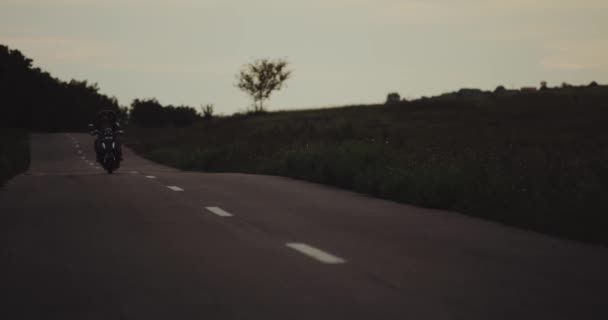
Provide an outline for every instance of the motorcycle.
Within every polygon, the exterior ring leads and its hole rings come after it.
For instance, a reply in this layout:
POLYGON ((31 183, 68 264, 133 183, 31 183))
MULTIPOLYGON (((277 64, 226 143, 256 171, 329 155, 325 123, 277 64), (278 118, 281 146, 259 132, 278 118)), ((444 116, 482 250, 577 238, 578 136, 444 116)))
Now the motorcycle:
MULTIPOLYGON (((98 136, 98 139, 96 147, 96 152, 99 152, 97 156, 97 160, 108 173, 111 174, 120 167, 120 158, 118 153, 117 144, 115 140, 115 134, 111 128, 107 128, 102 131, 92 128, 94 126, 90 125, 89 126, 91 129, 90 134, 93 136, 98 136)), ((118 135, 123 133, 123 130, 119 130, 115 133, 118 135)))

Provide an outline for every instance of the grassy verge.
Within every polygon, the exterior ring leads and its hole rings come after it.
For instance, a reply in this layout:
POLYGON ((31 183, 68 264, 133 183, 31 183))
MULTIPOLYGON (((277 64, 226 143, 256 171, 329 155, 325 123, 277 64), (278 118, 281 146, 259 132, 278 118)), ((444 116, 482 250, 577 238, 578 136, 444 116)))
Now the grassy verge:
POLYGON ((28 168, 30 159, 29 156, 29 137, 26 131, 18 129, 8 129, 0 128, 0 186, 4 185, 8 180, 19 173, 23 172, 28 168))
POLYGON ((421 101, 393 106, 357 106, 336 109, 270 113, 256 116, 238 116, 214 120, 183 129, 130 129, 127 141, 137 152, 153 160, 183 169, 222 172, 241 172, 280 175, 336 186, 383 198, 429 207, 454 210, 479 217, 569 238, 608 244, 608 146, 608 106, 606 97, 580 96, 576 99, 538 95, 510 98, 496 98, 482 102, 461 100, 428 102, 421 101))

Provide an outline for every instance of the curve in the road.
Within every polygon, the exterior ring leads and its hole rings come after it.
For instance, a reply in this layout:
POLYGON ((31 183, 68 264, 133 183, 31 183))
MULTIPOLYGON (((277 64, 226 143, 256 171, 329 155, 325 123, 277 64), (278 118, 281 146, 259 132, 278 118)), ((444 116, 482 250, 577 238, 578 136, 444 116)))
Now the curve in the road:
POLYGON ((368 197, 323 186, 277 177, 237 174, 216 174, 184 172, 153 163, 124 148, 125 162, 115 174, 107 175, 94 161, 92 138, 81 133, 32 135, 32 165, 28 172, 12 180, 0 193, 0 293, 0 318, 123 319, 406 319, 538 319, 607 319, 608 255, 606 248, 566 241, 479 220, 454 213, 423 209, 368 197))

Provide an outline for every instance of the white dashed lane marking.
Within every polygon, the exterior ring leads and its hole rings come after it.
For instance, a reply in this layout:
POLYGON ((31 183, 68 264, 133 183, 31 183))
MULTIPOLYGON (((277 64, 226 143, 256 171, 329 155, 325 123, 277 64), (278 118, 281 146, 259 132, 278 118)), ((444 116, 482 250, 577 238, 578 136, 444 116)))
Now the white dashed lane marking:
POLYGON ((218 216, 223 217, 229 217, 233 216, 231 213, 227 212, 222 209, 218 207, 205 207, 207 210, 218 216))
POLYGON ((129 173, 134 174, 138 174, 138 171, 132 171, 129 173))
POLYGON ((156 176, 145 176, 146 178, 151 179, 156 179, 156 176))
POLYGON ((312 258, 322 263, 329 264, 341 264, 346 263, 346 260, 316 248, 303 243, 286 243, 286 246, 312 258))
POLYGON ((166 187, 174 191, 183 191, 185 190, 177 186, 168 186, 166 187))

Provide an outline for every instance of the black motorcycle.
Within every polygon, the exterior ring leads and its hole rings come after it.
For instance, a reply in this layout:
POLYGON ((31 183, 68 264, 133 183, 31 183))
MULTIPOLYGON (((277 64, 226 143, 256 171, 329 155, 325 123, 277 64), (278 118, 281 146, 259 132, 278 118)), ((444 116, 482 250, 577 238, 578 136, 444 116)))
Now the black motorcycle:
MULTIPOLYGON (((101 130, 92 129, 90 133, 94 136, 98 136, 96 148, 97 156, 97 160, 108 173, 110 174, 114 171, 120 167, 120 158, 118 152, 117 144, 115 140, 115 134, 111 128, 107 128, 100 131, 101 130)), ((116 132, 117 135, 124 132, 120 130, 116 132)))

